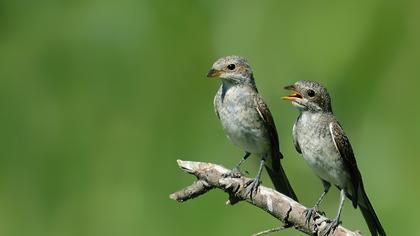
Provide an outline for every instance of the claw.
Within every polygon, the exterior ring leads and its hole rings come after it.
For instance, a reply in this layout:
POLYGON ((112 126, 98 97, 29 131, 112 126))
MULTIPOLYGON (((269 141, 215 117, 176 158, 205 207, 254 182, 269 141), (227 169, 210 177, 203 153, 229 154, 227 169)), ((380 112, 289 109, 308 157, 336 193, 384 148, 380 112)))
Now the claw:
POLYGON ((318 211, 318 209, 314 207, 312 208, 307 208, 305 211, 305 216, 307 225, 309 225, 311 220, 315 216, 318 211))
POLYGON ((258 190, 258 188, 261 182, 258 178, 254 178, 256 179, 253 179, 249 181, 245 184, 246 189, 247 187, 246 195, 249 195, 252 200, 253 193, 256 193, 258 190))
POLYGON ((242 174, 239 168, 236 167, 234 168, 228 173, 223 174, 222 177, 227 178, 239 178, 243 175, 242 174))
POLYGON ((337 227, 341 224, 341 221, 339 219, 335 219, 331 221, 327 227, 324 235, 327 236, 333 233, 337 227))
POLYGON ((319 210, 319 209, 316 204, 315 206, 311 208, 307 208, 305 211, 305 214, 306 222, 309 226, 309 224, 311 220, 311 219, 316 220, 315 216, 317 215, 315 214, 321 214, 319 215, 325 216, 325 212, 319 210))

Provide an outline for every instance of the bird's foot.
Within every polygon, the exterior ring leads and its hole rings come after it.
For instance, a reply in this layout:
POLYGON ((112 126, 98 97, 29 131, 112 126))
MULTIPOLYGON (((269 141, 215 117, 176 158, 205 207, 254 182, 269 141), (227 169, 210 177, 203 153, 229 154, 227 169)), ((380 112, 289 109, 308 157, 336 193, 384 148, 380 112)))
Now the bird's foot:
POLYGON ((222 177, 227 178, 239 178, 243 175, 239 168, 237 167, 234 168, 229 172, 222 175, 222 177))
POLYGON ((316 214, 318 210, 316 207, 312 207, 314 208, 307 208, 305 211, 305 216, 307 225, 309 225, 310 222, 316 214))
POLYGON ((307 208, 305 211, 305 214, 306 222, 309 226, 309 224, 311 220, 312 219, 316 220, 315 219, 316 214, 319 214, 325 216, 325 213, 319 210, 320 209, 316 206, 315 206, 311 208, 307 208))
POLYGON ((324 235, 327 236, 333 233, 337 227, 341 224, 341 221, 337 218, 333 220, 332 221, 328 220, 328 224, 326 228, 325 233, 324 235))
POLYGON ((246 195, 249 195, 252 200, 253 198, 253 194, 257 192, 260 184, 261 182, 259 178, 255 178, 249 181, 245 184, 245 188, 247 188, 246 195))

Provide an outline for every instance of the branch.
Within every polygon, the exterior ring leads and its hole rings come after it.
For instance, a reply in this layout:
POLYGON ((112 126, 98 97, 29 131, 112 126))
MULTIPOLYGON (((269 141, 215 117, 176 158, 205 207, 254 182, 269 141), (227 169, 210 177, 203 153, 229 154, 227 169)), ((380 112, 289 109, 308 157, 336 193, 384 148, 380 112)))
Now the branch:
MULTIPOLYGON (((233 205, 240 201, 245 201, 265 211, 274 217, 280 220, 289 226, 291 226, 309 235, 324 235, 325 231, 331 220, 317 213, 307 224, 305 214, 306 207, 286 196, 272 189, 262 186, 259 187, 257 192, 252 195, 252 200, 247 191, 247 183, 252 179, 241 176, 235 177, 226 177, 231 171, 219 165, 209 163, 186 161, 178 160, 178 165, 183 171, 195 176, 199 179, 191 185, 170 195, 170 198, 179 202, 183 202, 194 198, 204 194, 214 188, 218 188, 223 190, 229 194, 229 199, 226 204, 233 205)), ((334 232, 329 236, 361 236, 360 232, 353 232, 339 225, 334 232)), ((276 228, 259 233, 260 235, 266 232, 272 232, 280 230, 280 228, 276 228)))

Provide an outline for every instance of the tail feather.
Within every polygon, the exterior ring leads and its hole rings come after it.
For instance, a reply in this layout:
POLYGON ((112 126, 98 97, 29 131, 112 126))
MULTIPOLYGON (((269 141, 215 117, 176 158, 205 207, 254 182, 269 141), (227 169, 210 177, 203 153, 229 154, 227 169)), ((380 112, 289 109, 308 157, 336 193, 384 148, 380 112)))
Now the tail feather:
POLYGON ((267 166, 266 165, 266 169, 271 179, 276 190, 285 195, 295 200, 296 201, 298 201, 298 199, 290 184, 284 171, 281 165, 281 163, 275 172, 271 167, 267 166))
POLYGON ((372 205, 369 200, 367 195, 363 187, 363 185, 361 185, 359 191, 359 195, 358 204, 368 226, 370 231, 373 236, 377 236, 378 234, 382 236, 386 236, 386 234, 376 214, 372 205))

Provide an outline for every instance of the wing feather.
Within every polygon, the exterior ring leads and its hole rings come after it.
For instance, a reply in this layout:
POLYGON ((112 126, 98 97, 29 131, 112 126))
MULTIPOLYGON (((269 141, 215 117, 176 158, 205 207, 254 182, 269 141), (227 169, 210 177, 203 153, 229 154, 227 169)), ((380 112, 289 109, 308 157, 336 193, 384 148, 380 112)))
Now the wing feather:
POLYGON ((356 161, 351 144, 340 125, 337 121, 334 121, 329 124, 330 131, 334 144, 342 159, 346 168, 347 168, 350 174, 353 187, 353 194, 352 198, 353 206, 357 207, 359 185, 361 181, 361 175, 358 169, 356 161))
POLYGON ((276 128, 273 118, 269 109, 262 99, 258 94, 254 99, 255 106, 267 130, 270 139, 271 147, 271 152, 273 156, 272 164, 273 170, 278 171, 280 167, 280 161, 283 157, 280 151, 278 134, 276 128))
POLYGON ((302 152, 299 144, 297 139, 296 124, 298 122, 299 118, 298 116, 298 118, 294 124, 293 127, 293 143, 297 152, 301 154, 302 154, 302 152))

